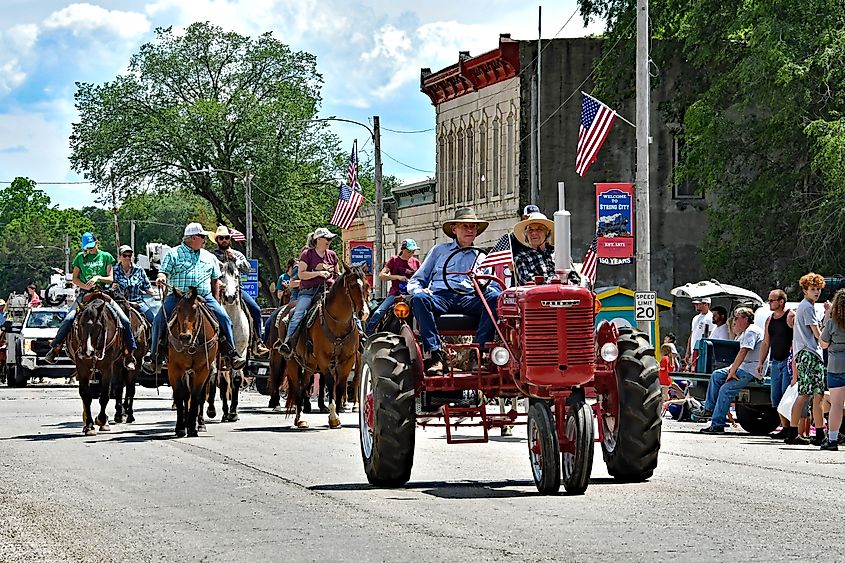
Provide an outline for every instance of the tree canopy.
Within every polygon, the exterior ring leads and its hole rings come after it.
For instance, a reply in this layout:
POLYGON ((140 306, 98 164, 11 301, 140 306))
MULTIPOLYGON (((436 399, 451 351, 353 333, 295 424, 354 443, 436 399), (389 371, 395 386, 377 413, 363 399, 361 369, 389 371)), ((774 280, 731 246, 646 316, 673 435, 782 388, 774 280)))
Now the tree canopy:
MULTIPOLYGON (((811 270, 832 275, 845 271, 845 257, 840 249, 845 223, 845 52, 845 5, 839 0, 649 0, 652 37, 660 40, 650 54, 658 70, 681 66, 674 99, 662 109, 669 120, 683 124, 684 153, 675 181, 689 180, 713 197, 706 244, 701 246, 705 267, 711 276, 766 291, 773 284, 794 286, 799 275, 811 270)), ((583 17, 604 19, 608 26, 607 56, 597 69, 597 90, 611 99, 632 95, 636 1, 632 0, 579 0, 583 17)))

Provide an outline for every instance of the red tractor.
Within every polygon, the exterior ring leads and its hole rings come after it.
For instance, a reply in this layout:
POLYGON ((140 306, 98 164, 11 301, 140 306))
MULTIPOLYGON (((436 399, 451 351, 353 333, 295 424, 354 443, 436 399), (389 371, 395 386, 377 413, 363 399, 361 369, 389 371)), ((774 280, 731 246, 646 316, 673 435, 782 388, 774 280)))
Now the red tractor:
MULTIPOLYGON (((654 350, 644 333, 605 322, 595 329, 595 315, 600 306, 592 290, 577 283, 577 277, 562 272, 561 279, 545 283, 540 277, 532 284, 503 290, 498 300, 497 338, 484 357, 476 344, 444 342, 449 358, 470 355, 470 362, 452 362, 442 376, 428 376, 423 369, 423 355, 412 323, 404 323, 398 334, 380 333, 372 336, 365 351, 359 391, 361 448, 365 472, 370 483, 382 487, 399 487, 409 481, 413 464, 416 425, 446 427, 447 442, 487 442, 488 430, 527 423, 529 457, 535 484, 541 494, 557 494, 562 483, 568 494, 581 494, 587 489, 592 468, 595 441, 600 442, 609 474, 622 482, 646 481, 656 468, 661 436, 661 392, 654 350), (512 397, 510 412, 487 413, 486 398, 512 397), (474 426, 484 431, 481 437, 458 439, 451 432, 458 426, 474 426), (528 414, 516 412, 516 399, 524 396, 529 403, 528 414), (598 437, 594 429, 594 416, 598 421, 598 437)), ((479 319, 463 315, 444 315, 436 320, 441 337, 473 336, 479 319)), ((493 276, 479 274, 466 272, 479 296, 488 282, 505 283, 493 276)), ((407 303, 398 303, 394 315, 407 319, 411 310, 407 303)))

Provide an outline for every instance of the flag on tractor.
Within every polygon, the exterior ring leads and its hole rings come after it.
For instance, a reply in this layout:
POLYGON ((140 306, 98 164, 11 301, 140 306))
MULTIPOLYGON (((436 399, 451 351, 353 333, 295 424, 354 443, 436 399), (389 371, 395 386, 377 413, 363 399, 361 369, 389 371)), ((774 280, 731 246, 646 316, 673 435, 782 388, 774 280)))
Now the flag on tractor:
POLYGON ((601 102, 583 92, 581 121, 576 156, 576 172, 582 177, 596 160, 598 153, 609 134, 616 117, 617 113, 601 102))
POLYGON ((339 198, 330 221, 331 224, 337 226, 342 229, 346 229, 352 224, 359 209, 362 204, 364 199, 362 191, 357 179, 358 169, 357 140, 353 146, 347 173, 346 184, 340 185, 339 198))
POLYGON ((497 241, 490 253, 485 256, 476 266, 476 270, 483 268, 487 268, 502 265, 509 265, 513 260, 512 251, 510 241, 510 233, 506 233, 497 241))
POLYGON ((582 276, 588 278, 591 285, 594 285, 596 280, 596 273, 598 257, 597 255, 598 237, 598 229, 584 257, 581 270, 582 276))

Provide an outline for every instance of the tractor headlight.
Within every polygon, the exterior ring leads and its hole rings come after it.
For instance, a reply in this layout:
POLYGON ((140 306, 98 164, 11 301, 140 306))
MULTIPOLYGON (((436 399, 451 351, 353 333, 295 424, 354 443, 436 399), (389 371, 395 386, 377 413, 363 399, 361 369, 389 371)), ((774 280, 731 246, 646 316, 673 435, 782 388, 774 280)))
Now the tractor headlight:
POLYGON ((601 346, 600 353, 602 359, 606 362, 611 362, 615 361, 618 357, 619 353, 618 348, 615 343, 609 342, 601 346))
POLYGON ((506 365, 509 361, 510 357, 510 353, 506 348, 502 347, 494 347, 491 352, 491 359, 494 364, 498 366, 502 366, 506 365))
POLYGON ((404 319, 409 318, 411 309, 409 304, 405 302, 399 302, 394 305, 393 310, 394 314, 397 318, 404 319))

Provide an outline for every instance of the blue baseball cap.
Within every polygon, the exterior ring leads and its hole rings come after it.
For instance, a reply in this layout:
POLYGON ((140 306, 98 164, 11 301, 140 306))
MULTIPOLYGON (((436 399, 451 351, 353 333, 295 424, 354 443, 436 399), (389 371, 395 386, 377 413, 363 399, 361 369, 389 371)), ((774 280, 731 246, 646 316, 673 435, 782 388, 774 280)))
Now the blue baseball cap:
POLYGON ((414 239, 406 239, 402 240, 401 244, 401 248, 403 248, 407 249, 411 251, 415 251, 419 249, 419 248, 417 244, 414 239))
POLYGON ((87 232, 82 235, 82 242, 81 242, 83 250, 87 250, 94 247, 97 241, 93 233, 87 232))
POLYGON ((523 210, 523 216, 530 215, 528 214, 535 213, 539 213, 540 211, 539 207, 538 206, 533 204, 528 204, 530 205, 525 206, 523 210))

